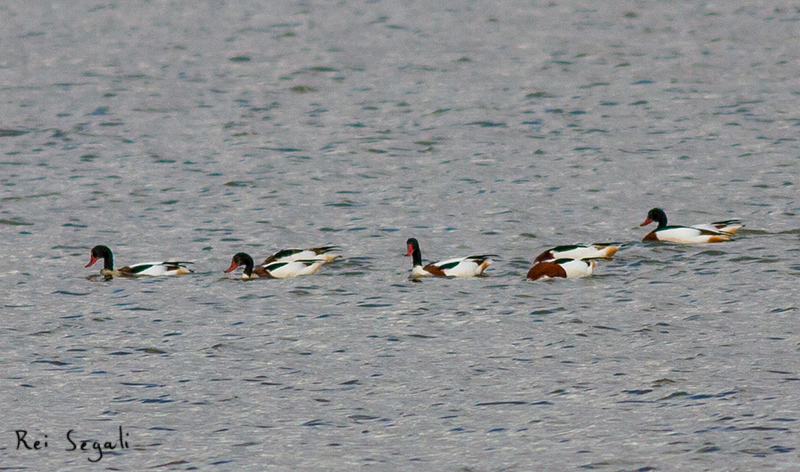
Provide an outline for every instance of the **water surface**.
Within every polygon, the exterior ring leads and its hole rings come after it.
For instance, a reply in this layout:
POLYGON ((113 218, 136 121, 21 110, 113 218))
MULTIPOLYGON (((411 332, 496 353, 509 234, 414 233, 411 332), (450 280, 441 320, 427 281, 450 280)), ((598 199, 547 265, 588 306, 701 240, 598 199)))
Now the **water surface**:
POLYGON ((791 470, 797 469, 798 378, 797 285, 800 268, 797 185, 800 174, 797 139, 797 9, 763 1, 741 6, 718 4, 564 2, 443 3, 439 2, 244 2, 191 5, 158 2, 15 4, 2 7, 0 222, 4 249, 0 264, 4 326, 0 333, 0 392, 5 428, 0 434, 2 464, 31 471, 82 468, 97 454, 68 452, 67 431, 80 440, 114 441, 121 424, 132 448, 105 453, 100 467, 175 470, 791 470), (285 246, 341 245, 343 257, 308 278, 245 282, 223 272, 235 252, 244 251, 259 259, 285 246), (623 249, 588 279, 529 283, 523 278, 536 254, 558 243, 619 242, 623 249), (665 208, 672 224, 691 224, 741 217, 747 225, 731 242, 711 246, 643 245, 640 223, 654 205, 665 208), (483 279, 410 281, 404 241, 418 237, 426 261, 489 251, 499 255, 483 279), (110 245, 118 264, 173 258, 194 261, 194 275, 176 278, 104 280, 85 265, 94 244, 110 245), (17 450, 16 429, 51 443, 44 451, 17 450))

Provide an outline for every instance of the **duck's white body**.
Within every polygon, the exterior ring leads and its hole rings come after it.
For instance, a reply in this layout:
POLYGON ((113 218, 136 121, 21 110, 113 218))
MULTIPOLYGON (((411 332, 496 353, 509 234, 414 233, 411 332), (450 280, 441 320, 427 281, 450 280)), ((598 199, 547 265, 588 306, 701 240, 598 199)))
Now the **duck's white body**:
POLYGON ((728 240, 742 225, 726 225, 725 228, 730 228, 725 231, 712 229, 712 225, 699 225, 690 227, 680 226, 667 227, 648 233, 643 240, 648 241, 654 240, 687 244, 694 244, 722 242, 728 240))
POLYGON ((551 261, 561 259, 574 259, 597 258, 610 258, 619 250, 619 246, 608 245, 592 244, 590 245, 571 245, 557 246, 549 249, 541 253, 535 260, 536 262, 551 261))
POLYGON ((181 265, 187 262, 146 262, 132 265, 114 270, 108 270, 104 269, 100 272, 104 275, 121 276, 164 276, 181 275, 191 273, 190 270, 181 265))
POLYGON ((493 262, 484 256, 469 256, 461 258, 456 258, 425 265, 427 266, 417 265, 412 266, 412 277, 416 278, 432 276, 461 277, 472 277, 480 275, 493 262))
POLYGON ((527 274, 527 278, 533 280, 552 278, 578 278, 592 275, 597 262, 593 260, 573 259, 559 259, 552 261, 545 261, 539 262, 532 267, 527 274))
POLYGON ((243 279, 254 278, 288 278, 307 275, 313 275, 326 261, 318 258, 318 260, 301 260, 281 261, 259 266, 252 272, 250 276, 243 274, 243 279), (262 274, 262 268, 268 275, 262 274))
POLYGON ((324 246, 322 247, 308 248, 304 249, 296 248, 283 249, 271 255, 264 260, 263 264, 268 264, 274 262, 284 262, 302 260, 321 260, 324 262, 332 262, 341 255, 335 254, 329 254, 329 252, 336 250, 339 246, 324 246))

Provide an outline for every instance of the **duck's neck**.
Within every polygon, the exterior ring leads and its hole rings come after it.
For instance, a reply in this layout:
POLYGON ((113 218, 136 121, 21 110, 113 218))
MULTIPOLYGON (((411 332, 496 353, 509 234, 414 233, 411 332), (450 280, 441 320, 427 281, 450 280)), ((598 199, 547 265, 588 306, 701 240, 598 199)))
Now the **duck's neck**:
POLYGON ((112 254, 109 252, 103 255, 104 265, 104 270, 106 271, 113 272, 113 258, 112 254))
POLYGON ((244 265, 243 278, 248 278, 248 279, 253 277, 253 271, 254 263, 252 259, 252 258, 249 259, 244 261, 244 265))
POLYGON ((413 267, 422 266, 421 250, 417 247, 412 251, 413 267))

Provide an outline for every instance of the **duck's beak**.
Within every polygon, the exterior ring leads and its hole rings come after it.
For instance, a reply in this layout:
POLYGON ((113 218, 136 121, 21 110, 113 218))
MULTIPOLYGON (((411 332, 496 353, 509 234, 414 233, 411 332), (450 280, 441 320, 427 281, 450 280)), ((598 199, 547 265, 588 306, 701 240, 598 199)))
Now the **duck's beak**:
POLYGON ((232 262, 229 268, 225 270, 224 269, 224 273, 228 273, 234 270, 240 265, 235 262, 232 262))
POLYGON ((93 265, 99 258, 92 256, 89 262, 85 267, 89 267, 93 265))
POLYGON ((644 222, 639 225, 641 226, 645 226, 653 222, 654 221, 650 218, 647 218, 644 222))

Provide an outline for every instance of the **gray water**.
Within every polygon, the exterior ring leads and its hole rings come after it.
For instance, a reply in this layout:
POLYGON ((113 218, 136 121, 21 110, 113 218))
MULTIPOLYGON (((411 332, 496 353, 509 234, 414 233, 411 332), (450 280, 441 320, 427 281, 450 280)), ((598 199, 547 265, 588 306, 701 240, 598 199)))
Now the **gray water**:
POLYGON ((798 210, 800 59, 797 5, 790 2, 388 2, 7 2, 0 6, 0 200, 2 324, 0 331, 0 470, 436 470, 459 471, 544 470, 797 470, 800 366, 797 287, 800 265, 798 210), (282 247, 339 244, 343 257, 311 277, 244 282, 222 271, 239 250, 260 259, 282 247), (528 282, 524 276, 536 254, 555 244, 614 241, 623 248, 588 279, 528 282), (659 205, 675 224, 694 224, 739 217, 748 225, 727 243, 699 246, 642 243, 644 214, 659 205), (484 278, 411 282, 405 239, 419 238, 425 261, 486 252, 499 255, 484 278), (110 245, 117 265, 173 258, 194 261, 194 274, 182 277, 103 280, 87 263, 92 245, 110 245), (116 442, 121 426, 128 448, 98 452, 74 450, 66 439, 116 442), (18 449, 17 430, 49 444, 38 450, 18 449))

